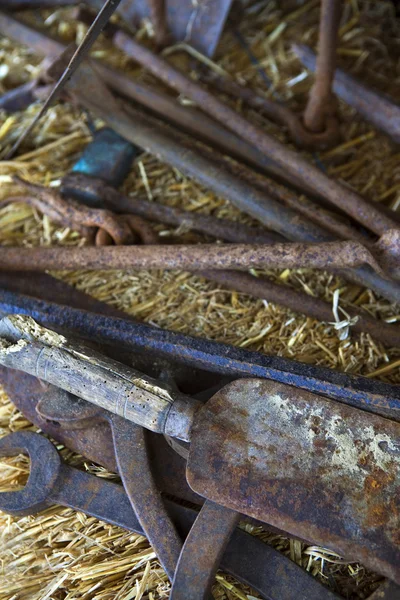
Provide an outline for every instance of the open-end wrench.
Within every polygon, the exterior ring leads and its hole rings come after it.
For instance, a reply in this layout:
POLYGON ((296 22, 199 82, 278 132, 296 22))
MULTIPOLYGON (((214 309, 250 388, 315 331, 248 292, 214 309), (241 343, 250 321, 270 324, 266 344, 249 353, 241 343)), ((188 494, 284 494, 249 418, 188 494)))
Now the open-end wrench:
MULTIPOLYGON (((27 485, 21 490, 0 493, 0 510, 16 515, 34 514, 54 504, 70 507, 110 523, 140 534, 145 535, 122 486, 79 470, 63 463, 54 445, 40 434, 28 431, 20 431, 4 437, 0 440, 0 457, 11 456, 21 453, 30 455, 31 467, 27 485)), ((221 568, 257 591, 269 600, 333 600, 339 597, 320 583, 302 569, 268 545, 236 528, 229 542, 221 561, 221 568)), ((184 537, 189 533, 198 513, 194 510, 167 500, 166 505, 180 535, 184 537)))

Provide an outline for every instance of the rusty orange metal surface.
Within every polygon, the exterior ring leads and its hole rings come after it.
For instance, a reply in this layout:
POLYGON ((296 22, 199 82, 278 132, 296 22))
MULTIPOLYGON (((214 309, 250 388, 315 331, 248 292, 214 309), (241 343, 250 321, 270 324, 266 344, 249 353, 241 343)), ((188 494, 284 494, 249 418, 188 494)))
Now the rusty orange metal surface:
POLYGON ((307 392, 293 389, 283 384, 253 380, 242 381, 228 385, 209 400, 199 413, 193 429, 187 472, 188 482, 194 491, 222 505, 267 522, 296 536, 333 549, 350 560, 358 560, 368 567, 400 583, 399 497, 400 491, 400 424, 341 405, 307 392))

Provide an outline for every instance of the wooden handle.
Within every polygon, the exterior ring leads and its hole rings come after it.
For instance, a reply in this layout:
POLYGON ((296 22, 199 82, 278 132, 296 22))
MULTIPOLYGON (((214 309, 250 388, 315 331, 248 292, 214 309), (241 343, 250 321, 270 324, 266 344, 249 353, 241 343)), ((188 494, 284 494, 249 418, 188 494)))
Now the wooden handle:
POLYGON ((70 341, 55 332, 42 327, 30 317, 23 315, 12 315, 0 320, 0 364, 27 372, 107 410, 123 417, 155 432, 166 434, 187 441, 195 412, 199 406, 198 402, 189 397, 174 391, 139 372, 107 357, 85 346, 70 341))

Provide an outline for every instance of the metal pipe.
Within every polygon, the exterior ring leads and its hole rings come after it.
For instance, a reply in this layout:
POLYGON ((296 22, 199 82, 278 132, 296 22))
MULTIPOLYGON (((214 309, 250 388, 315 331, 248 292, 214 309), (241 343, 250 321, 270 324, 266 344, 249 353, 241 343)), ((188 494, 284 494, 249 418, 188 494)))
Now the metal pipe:
POLYGON ((35 271, 89 269, 175 269, 195 271, 206 269, 223 269, 246 270, 253 268, 318 268, 322 269, 352 267, 367 264, 376 270, 381 271, 380 266, 371 253, 359 243, 343 241, 318 244, 287 244, 259 245, 237 244, 222 245, 214 244, 184 245, 120 246, 82 247, 37 247, 33 248, 11 247, 2 247, 0 254, 0 270, 8 270, 35 271))
POLYGON ((326 127, 328 118, 335 115, 336 109, 334 98, 332 92, 332 83, 336 62, 336 53, 338 34, 342 4, 341 0, 321 0, 321 11, 319 29, 319 44, 315 78, 315 82, 311 90, 306 108, 304 114, 304 122, 307 129, 313 132, 322 132, 326 127))
MULTIPOLYGON (((351 106, 368 121, 391 137, 396 143, 400 143, 400 107, 393 102, 390 98, 379 94, 375 92, 356 80, 353 76, 338 68, 334 72, 333 88, 334 92, 345 102, 351 106)), ((317 62, 315 53, 308 46, 301 44, 294 44, 292 47, 295 53, 304 66, 311 71, 315 71, 317 62)))
POLYGON ((119 31, 114 35, 114 43, 140 64, 165 83, 195 101, 200 108, 226 126, 265 154, 273 156, 275 161, 292 175, 299 179, 373 232, 382 235, 386 230, 396 228, 397 223, 366 202, 361 196, 336 181, 331 179, 299 155, 248 121, 242 116, 198 84, 194 82, 181 72, 177 70, 166 61, 141 45, 123 32, 119 31))

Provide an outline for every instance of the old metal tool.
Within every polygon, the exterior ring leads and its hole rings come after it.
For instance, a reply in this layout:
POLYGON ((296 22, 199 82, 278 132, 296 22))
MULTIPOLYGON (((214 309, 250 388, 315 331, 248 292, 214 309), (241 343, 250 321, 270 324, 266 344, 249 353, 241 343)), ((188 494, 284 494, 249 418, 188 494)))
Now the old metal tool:
MULTIPOLYGON (((72 82, 73 92, 82 104, 103 118, 119 133, 131 141, 148 150, 191 177, 229 199, 235 205, 262 222, 266 226, 280 232, 286 237, 303 241, 328 241, 333 238, 322 228, 261 191, 241 178, 233 174, 218 162, 218 154, 212 160, 193 147, 191 139, 187 136, 178 136, 162 123, 136 110, 129 109, 129 115, 121 106, 103 84, 89 65, 84 65, 75 75, 72 82), (95 95, 96 102, 92 101, 95 95)), ((356 269, 347 269, 339 271, 343 276, 368 287, 394 301, 399 301, 400 288, 398 284, 382 277, 367 267, 360 267, 356 269)))
MULTIPOLYGON (((65 465, 54 457, 58 454, 51 442, 37 434, 29 432, 20 432, 4 437, 0 442, 0 454, 7 457, 16 452, 29 452, 31 460, 31 474, 25 490, 0 494, 0 509, 15 514, 33 513, 44 507, 35 502, 39 494, 45 506, 55 503, 71 507, 96 517, 102 520, 141 534, 145 534, 122 487, 118 485, 65 465), (46 471, 48 484, 44 487, 42 473, 46 464, 50 465, 46 471)), ((312 600, 333 599, 337 596, 284 556, 259 540, 239 530, 235 530, 218 566, 261 593, 268 600, 312 600)), ((31 415, 38 398, 43 398, 43 389, 37 379, 22 374, 20 383, 21 374, 7 372, 1 379, 16 405, 26 414, 31 415), (33 394, 31 402, 26 401, 28 391, 33 394)), ((182 538, 186 537, 198 513, 194 510, 164 499, 167 510, 182 538)), ((76 446, 84 456, 87 451, 87 437, 94 428, 93 424, 82 424, 85 430, 85 436, 79 435, 80 430, 67 428, 64 423, 63 428, 57 427, 56 438, 65 442, 65 435, 74 440, 76 446)), ((100 431, 97 435, 97 443, 93 448, 97 463, 104 464, 106 442, 112 438, 100 425, 100 431)), ((180 483, 174 485, 176 472, 169 471, 164 479, 177 497, 180 483)), ((52 426, 47 420, 39 419, 46 432, 52 426)), ((161 464, 168 454, 168 445, 159 458, 161 464)))
MULTIPOLYGON (((390 136, 396 143, 400 143, 400 107, 395 104, 393 100, 372 90, 344 71, 338 68, 334 70, 333 88, 334 92, 345 102, 356 109, 365 119, 390 136)), ((313 72, 316 67, 316 57, 312 49, 302 44, 294 44, 292 47, 295 53, 305 67, 313 72)))
MULTIPOLYGON (((54 504, 66 506, 93 516, 103 521, 143 535, 146 535, 122 486, 79 470, 63 463, 54 445, 40 434, 27 431, 22 431, 3 437, 0 441, 0 456, 10 456, 17 453, 28 453, 31 461, 29 478, 27 484, 23 490, 0 493, 0 510, 16 515, 34 514, 54 504)), ((273 600, 299 598, 296 594, 301 593, 301 598, 316 600, 328 599, 332 600, 337 597, 328 589, 324 588, 303 570, 267 545, 240 530, 236 530, 228 542, 228 546, 217 565, 258 591, 266 598, 273 600), (278 584, 278 569, 282 570, 286 575, 278 584), (293 579, 293 585, 287 586, 288 578, 293 579), (256 564, 252 568, 246 569, 253 560, 256 564), (240 567, 239 555, 244 559, 240 567)), ((169 514, 182 536, 186 536, 198 513, 193 509, 166 499, 164 501, 169 514)), ((183 592, 188 593, 189 588, 183 588, 183 592)))
MULTIPOLYGON (((297 565, 269 546, 239 530, 235 530, 222 557, 221 567, 243 582, 249 585, 269 600, 317 600, 338 598, 331 591, 320 584, 297 565)), ((76 428, 77 423, 70 429, 64 420, 62 428, 56 421, 44 419, 35 408, 46 397, 63 392, 51 386, 44 387, 38 379, 20 372, 0 367, 0 380, 7 393, 19 410, 40 428, 65 445, 74 449, 82 455, 115 471, 116 467, 110 430, 106 423, 80 422, 85 431, 76 428)), ((177 466, 170 470, 171 457, 175 457, 174 462, 178 465, 180 458, 165 443, 160 446, 160 451, 152 461, 153 470, 159 461, 163 469, 156 469, 158 486, 177 497, 186 496, 186 488, 179 479, 177 466)), ((103 520, 117 523, 124 527, 131 528, 129 520, 121 521, 120 516, 133 514, 131 510, 120 505, 127 501, 120 488, 119 497, 114 488, 107 488, 107 492, 116 500, 110 504, 100 506, 102 512, 97 516, 103 520)), ((167 509, 181 535, 185 537, 196 516, 193 510, 177 506, 166 500, 167 509), (179 519, 175 518, 178 511, 179 519)), ((398 587, 388 582, 379 588, 379 598, 387 600, 397 600, 398 587)), ((200 565, 203 555, 201 546, 196 548, 191 545, 192 563, 198 567, 195 575, 199 575, 200 565)), ((80 501, 86 496, 80 487, 79 492, 75 493, 73 506, 78 510, 87 511, 87 504, 80 501)), ((155 441, 163 442, 161 436, 152 436, 152 446, 155 441)), ((11 436, 4 439, 1 443, 6 444, 15 439, 11 436)), ((92 486, 92 479, 85 473, 85 480, 92 486)), ((202 575, 207 578, 207 572, 202 569, 202 575)), ((61 406, 58 416, 63 416, 61 406)), ((58 503, 63 500, 58 493, 58 503)), ((32 460, 31 470, 36 465, 32 460)), ((10 455, 12 451, 8 450, 5 454, 10 455)), ((0 494, 0 507, 3 501, 0 494)), ((103 491, 104 487, 100 482, 100 487, 103 491)), ((158 449, 159 443, 153 448, 158 449)), ((142 533, 141 529, 135 531, 142 533)))
MULTIPOLYGON (((0 289, 0 315, 25 314, 37 319, 41 324, 62 333, 67 333, 104 346, 116 345, 119 349, 134 352, 149 353, 158 360, 168 359, 171 363, 200 370, 199 380, 209 381, 211 387, 210 375, 223 376, 231 381, 240 377, 259 378, 280 382, 343 402, 349 405, 399 421, 400 392, 398 386, 318 366, 306 364, 286 358, 269 355, 165 330, 115 315, 115 309, 99 310, 97 302, 84 303, 85 310, 50 301, 53 286, 49 285, 39 291, 47 300, 35 298, 39 290, 33 290, 30 296, 5 289, 0 289), (97 311, 89 313, 87 309, 97 311)), ((13 283, 9 276, 2 285, 20 290, 20 282, 13 283)), ((135 362, 141 371, 140 354, 136 355, 135 362)), ((159 373, 150 370, 149 375, 159 377, 159 373)), ((74 299, 82 303, 81 296, 74 299)), ((192 394, 192 387, 185 390, 192 394)))
POLYGON ((399 514, 397 491, 400 466, 399 444, 400 428, 398 423, 298 390, 294 393, 290 386, 253 379, 234 381, 215 394, 202 409, 199 402, 141 374, 40 326, 31 319, 15 316, 1 320, 1 364, 33 374, 103 408, 156 432, 190 442, 187 477, 193 490, 213 502, 269 523, 302 538, 330 546, 343 555, 358 559, 371 568, 398 582, 400 578, 399 564, 400 554, 396 539, 399 514), (308 514, 308 506, 317 507, 315 518, 308 514))

